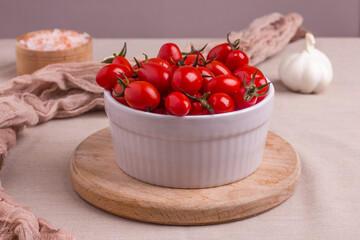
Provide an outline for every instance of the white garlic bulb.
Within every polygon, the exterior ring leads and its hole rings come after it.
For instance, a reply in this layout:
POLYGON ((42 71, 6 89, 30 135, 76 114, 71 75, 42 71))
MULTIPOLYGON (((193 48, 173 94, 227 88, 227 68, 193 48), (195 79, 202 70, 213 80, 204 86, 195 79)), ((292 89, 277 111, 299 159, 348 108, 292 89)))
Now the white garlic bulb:
POLYGON ((305 49, 300 53, 293 54, 284 59, 280 65, 279 72, 280 79, 290 90, 303 93, 317 93, 323 91, 329 85, 332 80, 333 76, 333 72, 331 63, 325 54, 318 50, 314 47, 315 43, 315 38, 311 33, 307 33, 305 37, 305 49))

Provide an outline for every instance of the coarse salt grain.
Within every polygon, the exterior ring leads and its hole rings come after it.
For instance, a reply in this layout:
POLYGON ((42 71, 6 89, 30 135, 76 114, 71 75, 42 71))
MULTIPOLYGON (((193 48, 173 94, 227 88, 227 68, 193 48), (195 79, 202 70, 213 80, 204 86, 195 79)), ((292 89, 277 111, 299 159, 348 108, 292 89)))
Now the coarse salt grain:
POLYGON ((62 50, 81 46, 87 43, 90 38, 89 34, 85 33, 79 33, 75 31, 67 30, 62 31, 58 29, 55 29, 51 31, 46 31, 36 32, 29 35, 24 39, 20 40, 19 43, 22 46, 33 50, 50 51, 62 50))

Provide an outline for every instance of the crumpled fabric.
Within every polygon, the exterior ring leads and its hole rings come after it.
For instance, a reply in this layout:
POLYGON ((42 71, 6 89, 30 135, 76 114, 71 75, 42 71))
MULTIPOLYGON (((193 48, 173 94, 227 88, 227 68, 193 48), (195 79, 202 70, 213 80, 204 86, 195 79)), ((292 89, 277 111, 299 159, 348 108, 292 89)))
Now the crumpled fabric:
MULTIPOLYGON (((30 75, 19 76, 0 86, 0 161, 7 155, 7 150, 15 144, 16 138, 16 132, 28 127, 36 125, 54 118, 64 118, 76 116, 88 111, 103 109, 103 89, 96 84, 94 76, 98 70, 102 67, 101 63, 90 62, 88 63, 78 63, 56 64, 50 65, 30 75)), ((40 218, 36 218, 32 210, 25 206, 17 203, 1 188, 0 191, 0 239, 43 240, 49 240, 64 239, 69 240, 76 239, 74 235, 64 230, 54 230, 50 223, 45 220, 40 218)))
POLYGON ((17 203, 9 196, 5 193, 4 189, 0 185, 0 239, 9 240, 13 240, 17 239, 22 240, 74 240, 77 238, 73 234, 67 231, 62 229, 58 230, 53 229, 51 223, 41 218, 36 218, 34 214, 30 208, 22 204, 17 203))
MULTIPOLYGON (((93 62, 73 63, 53 64, 41 69, 30 75, 19 76, 7 82, 0 86, 0 163, 1 165, 9 150, 16 143, 16 132, 24 129, 50 120, 54 118, 64 118, 73 117, 89 111, 100 110, 104 109, 103 90, 96 84, 95 75, 104 64, 93 62)), ((255 65, 274 55, 280 51, 290 42, 304 37, 306 32, 301 26, 303 19, 299 14, 294 13, 284 16, 278 13, 273 13, 254 20, 247 28, 239 32, 230 33, 230 39, 241 39, 240 47, 247 53, 251 64, 255 65)), ((43 219, 35 217, 31 209, 24 205, 15 202, 4 190, 0 185, 0 239, 10 240, 14 239, 27 240, 51 240, 71 240, 76 238, 73 234, 64 230, 55 230, 50 223, 43 219)), ((211 48, 227 40, 210 42, 203 52, 205 56, 211 48)))
MULTIPOLYGON (((304 37, 306 32, 301 26, 303 21, 301 15, 294 13, 284 16, 278 13, 273 13, 256 19, 244 30, 237 32, 231 32, 229 36, 230 40, 240 39, 240 48, 248 55, 250 64, 252 65, 256 65, 262 62, 266 59, 281 51, 290 41, 297 40, 304 37)), ((227 42, 225 38, 223 41, 213 41, 208 44, 204 51, 205 54, 209 52, 211 48, 219 44, 227 42)))
POLYGON ((54 118, 64 118, 76 116, 91 110, 103 109, 103 91, 96 83, 94 77, 96 73, 103 65, 101 63, 89 62, 87 63, 75 63, 53 64, 41 69, 30 75, 19 76, 7 82, 0 86, 0 159, 4 158, 7 154, 7 150, 15 144, 16 132, 30 126, 36 125, 54 118))

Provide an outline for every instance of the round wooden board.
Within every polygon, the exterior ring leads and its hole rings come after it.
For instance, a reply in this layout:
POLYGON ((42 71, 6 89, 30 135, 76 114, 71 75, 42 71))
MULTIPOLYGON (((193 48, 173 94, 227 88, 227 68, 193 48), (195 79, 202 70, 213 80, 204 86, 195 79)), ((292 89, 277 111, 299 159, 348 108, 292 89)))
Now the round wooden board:
POLYGON ((110 132, 107 128, 93 134, 83 141, 76 149, 72 157, 70 168, 72 184, 76 192, 89 203, 107 212, 127 218, 147 222, 172 225, 200 225, 222 223, 251 217, 275 207, 290 197, 297 186, 301 170, 300 162, 296 153, 290 144, 273 132, 269 132, 267 139, 263 160, 259 168, 255 173, 240 181, 219 187, 202 189, 179 189, 160 187, 139 181, 129 176, 120 169, 115 162, 110 132))

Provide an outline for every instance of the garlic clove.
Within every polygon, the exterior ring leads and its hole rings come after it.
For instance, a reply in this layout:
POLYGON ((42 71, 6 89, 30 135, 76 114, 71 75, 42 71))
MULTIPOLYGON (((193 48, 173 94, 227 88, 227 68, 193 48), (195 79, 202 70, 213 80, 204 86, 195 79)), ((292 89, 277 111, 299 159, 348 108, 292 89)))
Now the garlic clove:
POLYGON ((318 93, 324 91, 331 82, 333 77, 333 72, 332 65, 330 61, 326 55, 320 51, 316 49, 314 50, 316 50, 316 54, 315 54, 318 60, 318 61, 322 63, 319 67, 320 69, 318 70, 322 72, 322 81, 319 82, 318 86, 314 89, 313 93, 318 93))

